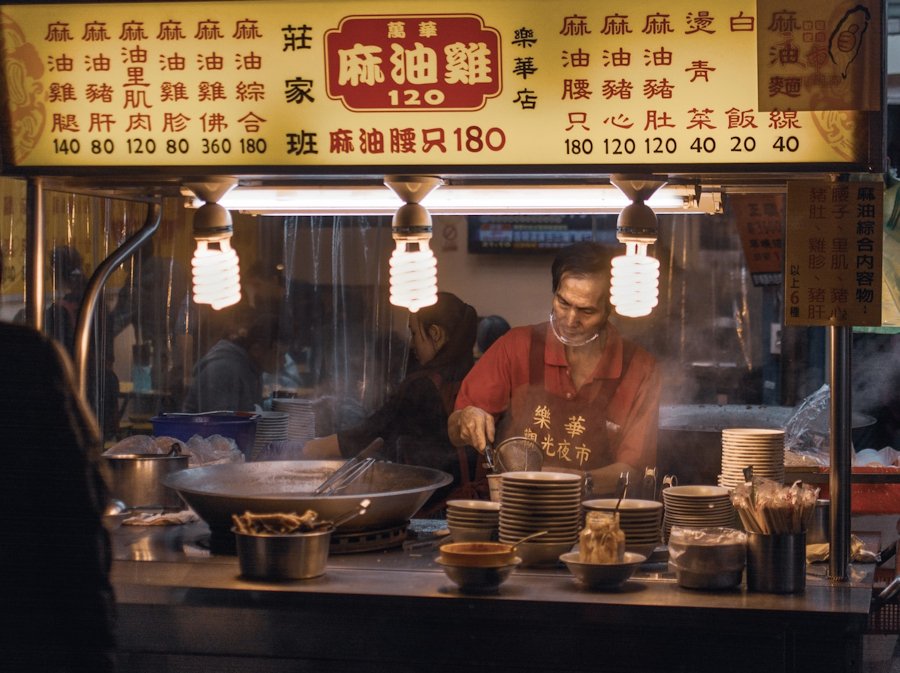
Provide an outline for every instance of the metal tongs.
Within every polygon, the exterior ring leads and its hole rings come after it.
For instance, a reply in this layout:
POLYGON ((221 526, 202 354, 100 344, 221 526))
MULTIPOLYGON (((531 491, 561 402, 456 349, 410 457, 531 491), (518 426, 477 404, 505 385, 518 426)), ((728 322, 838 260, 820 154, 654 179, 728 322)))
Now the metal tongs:
POLYGON ((371 455, 379 452, 385 441, 379 436, 357 455, 347 460, 317 487, 313 491, 313 495, 331 495, 345 488, 365 473, 377 460, 371 455))

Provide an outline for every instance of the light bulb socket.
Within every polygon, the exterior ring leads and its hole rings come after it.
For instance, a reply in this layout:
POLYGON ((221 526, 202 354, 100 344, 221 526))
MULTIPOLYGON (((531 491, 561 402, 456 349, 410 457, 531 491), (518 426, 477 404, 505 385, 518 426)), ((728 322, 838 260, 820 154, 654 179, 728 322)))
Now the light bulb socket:
POLYGON ((657 240, 658 224, 656 216, 652 209, 641 201, 637 201, 625 207, 619 215, 617 221, 617 239, 621 242, 630 242, 653 243, 657 240))
POLYGON ((406 203, 398 208, 392 219, 392 234, 395 240, 411 240, 430 239, 432 235, 432 219, 427 209, 417 203, 406 203))
POLYGON ((193 223, 193 236, 195 240, 216 241, 231 237, 233 230, 233 222, 229 211, 218 203, 208 202, 199 207, 194 214, 193 223))

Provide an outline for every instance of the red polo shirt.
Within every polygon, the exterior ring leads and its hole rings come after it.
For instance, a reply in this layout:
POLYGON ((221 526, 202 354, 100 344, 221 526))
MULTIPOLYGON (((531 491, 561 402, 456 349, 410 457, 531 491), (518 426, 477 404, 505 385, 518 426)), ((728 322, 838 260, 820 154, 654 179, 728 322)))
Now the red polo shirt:
MULTIPOLYGON (((571 400, 585 399, 585 415, 592 413, 587 400, 594 398, 592 388, 602 386, 607 379, 621 379, 606 412, 611 437, 616 438, 616 459, 637 468, 655 465, 660 387, 660 377, 655 358, 638 346, 623 378, 623 337, 610 323, 607 327, 607 338, 601 359, 591 378, 577 391, 570 376, 563 345, 555 338, 547 322, 539 327, 546 330, 546 343, 544 357, 544 387, 547 393, 571 400)), ((455 405, 455 409, 476 406, 498 417, 507 410, 514 388, 529 385, 529 353, 531 345, 531 326, 513 328, 497 340, 477 362, 462 383, 455 405)))

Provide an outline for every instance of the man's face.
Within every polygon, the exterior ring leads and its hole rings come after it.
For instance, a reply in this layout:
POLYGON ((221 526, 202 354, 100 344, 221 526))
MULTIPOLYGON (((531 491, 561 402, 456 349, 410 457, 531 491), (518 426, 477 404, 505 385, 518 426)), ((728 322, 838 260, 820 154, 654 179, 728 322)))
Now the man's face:
POLYGON ((609 277, 605 274, 594 274, 586 276, 576 276, 565 273, 561 278, 552 303, 552 309, 556 325, 562 336, 574 342, 583 342, 602 331, 609 317, 609 277))

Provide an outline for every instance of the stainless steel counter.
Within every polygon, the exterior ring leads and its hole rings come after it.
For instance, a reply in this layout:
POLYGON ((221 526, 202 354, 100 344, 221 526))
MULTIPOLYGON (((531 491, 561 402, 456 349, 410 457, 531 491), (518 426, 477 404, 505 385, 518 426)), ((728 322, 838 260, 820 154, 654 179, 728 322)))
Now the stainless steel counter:
POLYGON ((519 568, 495 595, 461 595, 435 562, 435 549, 392 550, 331 556, 324 577, 287 583, 250 582, 240 577, 236 557, 210 553, 204 524, 183 526, 146 528, 124 527, 116 531, 113 577, 119 609, 119 640, 124 671, 252 670, 257 671, 386 671, 501 670, 630 671, 852 671, 860 668, 861 640, 871 598, 871 581, 865 568, 853 568, 857 581, 833 587, 823 577, 809 576, 805 594, 784 596, 736 591, 708 592, 681 589, 662 565, 647 565, 618 593, 584 591, 565 568, 519 568))

